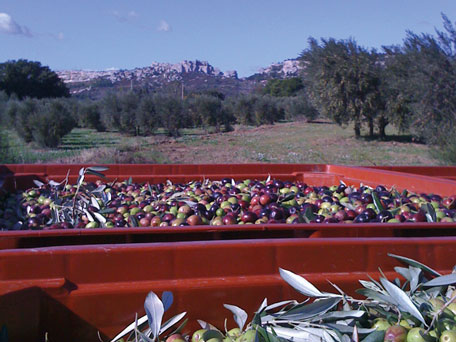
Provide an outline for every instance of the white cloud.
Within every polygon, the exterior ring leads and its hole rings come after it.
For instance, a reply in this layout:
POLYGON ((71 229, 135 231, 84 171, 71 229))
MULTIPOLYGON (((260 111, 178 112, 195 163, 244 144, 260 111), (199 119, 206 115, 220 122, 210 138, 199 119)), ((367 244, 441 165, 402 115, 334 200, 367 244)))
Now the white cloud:
POLYGON ((114 10, 112 11, 111 12, 111 16, 112 15, 120 22, 125 22, 130 21, 134 19, 139 16, 138 13, 133 10, 132 10, 128 12, 123 12, 115 10, 114 10))
POLYGON ((0 12, 0 33, 10 34, 15 35, 21 35, 29 37, 33 36, 29 28, 25 26, 22 26, 15 22, 11 16, 9 14, 0 12))
POLYGON ((159 26, 158 24, 157 30, 161 32, 168 32, 172 30, 171 26, 165 20, 161 20, 159 26))

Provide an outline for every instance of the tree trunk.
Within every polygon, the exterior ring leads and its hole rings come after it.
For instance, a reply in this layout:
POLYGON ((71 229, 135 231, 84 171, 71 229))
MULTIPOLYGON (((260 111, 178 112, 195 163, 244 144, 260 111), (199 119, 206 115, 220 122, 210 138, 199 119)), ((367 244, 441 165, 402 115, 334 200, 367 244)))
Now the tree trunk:
POLYGON ((386 134, 385 129, 389 122, 388 121, 385 117, 383 117, 383 116, 379 118, 379 135, 381 140, 386 140, 386 134))
POLYGON ((373 138, 374 134, 374 121, 372 117, 370 117, 368 123, 369 121, 369 137, 372 138, 373 138))
POLYGON ((360 123, 359 121, 355 121, 354 129, 355 133, 355 137, 358 138, 361 136, 360 129, 360 123))

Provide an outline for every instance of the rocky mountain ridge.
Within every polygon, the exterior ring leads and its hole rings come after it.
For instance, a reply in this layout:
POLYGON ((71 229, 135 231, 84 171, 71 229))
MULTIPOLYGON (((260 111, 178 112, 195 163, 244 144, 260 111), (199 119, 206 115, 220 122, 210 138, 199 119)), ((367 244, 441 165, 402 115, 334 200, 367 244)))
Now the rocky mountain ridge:
POLYGON ((264 81, 273 78, 286 78, 299 76, 300 66, 298 60, 287 60, 281 63, 276 63, 266 68, 261 69, 258 73, 246 78, 239 78, 236 70, 223 72, 205 61, 184 61, 175 64, 154 62, 149 66, 125 70, 107 70, 101 71, 79 70, 69 70, 57 71, 58 75, 67 85, 73 95, 98 98, 108 91, 117 90, 128 88, 133 89, 140 88, 155 91, 164 89, 181 87, 189 91, 217 90, 228 95, 237 95, 250 92, 257 88, 264 81))

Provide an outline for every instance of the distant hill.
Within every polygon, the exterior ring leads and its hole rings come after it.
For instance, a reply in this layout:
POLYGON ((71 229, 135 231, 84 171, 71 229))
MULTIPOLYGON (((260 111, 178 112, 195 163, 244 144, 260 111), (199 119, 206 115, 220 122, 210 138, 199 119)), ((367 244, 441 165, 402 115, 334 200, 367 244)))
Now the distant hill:
POLYGON ((246 78, 239 78, 236 71, 223 72, 204 61, 195 61, 184 61, 175 64, 154 62, 150 66, 126 70, 107 70, 103 71, 73 70, 56 71, 59 76, 69 88, 72 95, 78 97, 101 98, 106 92, 133 89, 141 89, 151 91, 164 91, 173 92, 177 95, 206 90, 216 90, 228 96, 250 93, 264 84, 267 79, 297 77, 301 68, 297 60, 287 60, 281 63, 277 63, 261 70, 256 74, 246 78))

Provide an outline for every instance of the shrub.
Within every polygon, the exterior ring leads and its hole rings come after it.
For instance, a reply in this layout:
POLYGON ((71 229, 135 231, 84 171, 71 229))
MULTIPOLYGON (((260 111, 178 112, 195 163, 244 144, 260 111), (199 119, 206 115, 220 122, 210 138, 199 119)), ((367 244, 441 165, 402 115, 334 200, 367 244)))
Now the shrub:
POLYGON ((76 123, 69 112, 63 101, 55 99, 56 100, 48 100, 40 101, 36 112, 31 115, 30 122, 32 129, 33 140, 39 145, 43 147, 57 147, 60 143, 62 137, 70 132, 76 125, 76 123))
POLYGON ((7 115, 9 119, 11 125, 16 131, 21 138, 27 143, 31 142, 33 139, 33 125, 31 121, 31 117, 37 113, 39 104, 39 100, 28 98, 22 101, 15 101, 17 100, 10 101, 7 111, 7 115))
POLYGON ((105 128, 101 121, 101 116, 100 105, 96 102, 90 101, 80 102, 77 109, 77 120, 79 127, 96 129, 99 133, 105 131, 105 128))
POLYGON ((155 95, 154 100, 156 107, 157 113, 163 126, 167 131, 169 136, 179 136, 180 134, 179 129, 183 127, 183 123, 185 122, 185 113, 183 109, 182 101, 178 99, 171 95, 155 95))
POLYGON ((319 114, 317 110, 312 106, 305 95, 300 96, 284 98, 281 104, 284 111, 285 117, 286 119, 291 120, 295 119, 299 117, 305 117, 307 121, 312 121, 316 119, 319 114))
POLYGON ((138 134, 146 136, 153 134, 154 130, 160 125, 160 119, 156 111, 156 105, 152 96, 145 96, 140 101, 138 109, 136 113, 135 121, 138 128, 138 134))

